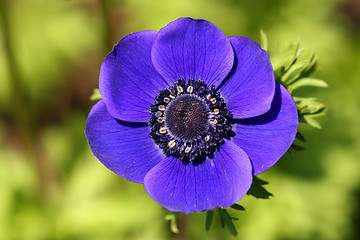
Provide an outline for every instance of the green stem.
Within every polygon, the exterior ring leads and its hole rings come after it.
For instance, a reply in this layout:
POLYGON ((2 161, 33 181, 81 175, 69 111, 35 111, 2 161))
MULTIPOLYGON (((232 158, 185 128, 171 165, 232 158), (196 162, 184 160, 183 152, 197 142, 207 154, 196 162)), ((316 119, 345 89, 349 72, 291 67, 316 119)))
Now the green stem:
POLYGON ((176 239, 179 240, 187 240, 188 238, 188 228, 187 230, 188 222, 188 216, 189 215, 180 213, 179 215, 178 213, 178 218, 177 223, 178 221, 179 234, 176 235, 176 239))
POLYGON ((112 38, 112 34, 111 13, 111 5, 109 1, 110 0, 100 0, 101 9, 102 17, 104 24, 104 41, 106 49, 105 48, 106 52, 107 52, 111 51, 113 46, 112 38))
POLYGON ((29 144, 31 141, 31 123, 28 103, 26 95, 21 83, 18 64, 15 58, 14 46, 12 45, 14 42, 12 38, 12 34, 10 30, 9 15, 11 11, 11 0, 0 0, 0 20, 1 28, 3 32, 4 50, 5 57, 7 58, 8 62, 10 85, 10 94, 12 102, 11 106, 5 106, 7 111, 10 115, 11 120, 21 137, 22 142, 26 148, 28 152, 31 148, 29 144))
POLYGON ((36 166, 38 173, 40 189, 42 193, 46 193, 50 186, 48 185, 52 182, 52 172, 47 170, 49 163, 44 155, 36 134, 35 127, 34 115, 32 111, 32 107, 31 102, 22 84, 20 72, 20 68, 17 61, 15 51, 16 47, 11 30, 11 20, 10 15, 12 11, 12 4, 17 4, 17 1, 9 0, 0 0, 0 29, 2 29, 2 33, 4 45, 4 53, 7 60, 9 71, 11 105, 6 105, 5 113, 9 115, 9 125, 15 128, 16 133, 21 143, 24 153, 28 159, 32 160, 36 166))

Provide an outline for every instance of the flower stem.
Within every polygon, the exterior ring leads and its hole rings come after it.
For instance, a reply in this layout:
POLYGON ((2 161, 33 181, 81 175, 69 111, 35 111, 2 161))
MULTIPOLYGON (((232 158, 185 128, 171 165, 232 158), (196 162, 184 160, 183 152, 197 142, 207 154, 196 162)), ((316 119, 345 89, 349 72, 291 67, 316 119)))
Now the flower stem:
POLYGON ((111 12, 111 6, 109 1, 107 0, 99 0, 100 2, 102 17, 104 24, 104 35, 103 33, 105 47, 107 52, 111 50, 113 46, 112 40, 112 36, 111 12))
POLYGON ((19 64, 16 58, 15 50, 16 48, 11 29, 12 28, 10 14, 12 11, 13 4, 17 3, 16 1, 6 0, 0 0, 0 29, 2 29, 2 33, 4 44, 4 54, 7 59, 9 79, 10 84, 9 88, 11 99, 11 105, 4 105, 4 113, 8 113, 8 122, 11 133, 11 128, 15 129, 15 133, 20 142, 20 145, 23 152, 29 160, 33 160, 38 172, 40 190, 43 194, 50 188, 49 184, 53 182, 51 167, 49 168, 50 163, 44 156, 41 145, 37 144, 39 143, 35 126, 34 116, 30 99, 22 84, 19 64))
POLYGON ((180 214, 182 213, 178 214, 178 219, 177 221, 179 230, 179 234, 176 235, 176 239, 179 240, 185 240, 189 239, 188 236, 188 215, 186 214, 180 214))

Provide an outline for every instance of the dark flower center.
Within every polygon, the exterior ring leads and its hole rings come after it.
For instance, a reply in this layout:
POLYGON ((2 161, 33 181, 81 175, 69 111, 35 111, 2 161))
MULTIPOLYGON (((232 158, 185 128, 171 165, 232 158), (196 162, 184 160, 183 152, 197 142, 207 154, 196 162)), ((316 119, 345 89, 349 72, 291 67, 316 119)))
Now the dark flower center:
POLYGON ((213 85, 209 90, 202 80, 189 79, 187 84, 183 79, 179 79, 173 86, 161 90, 159 94, 155 98, 155 104, 150 106, 150 111, 152 116, 148 124, 151 129, 150 137, 155 141, 167 156, 171 154, 181 159, 186 159, 191 161, 200 156, 212 154, 217 149, 215 148, 224 142, 223 138, 229 137, 231 126, 228 120, 231 119, 231 114, 227 109, 223 99, 213 85))
POLYGON ((189 142, 190 141, 194 141, 199 139, 206 134, 209 128, 208 113, 209 109, 205 103, 202 99, 194 95, 190 94, 185 94, 177 97, 174 101, 170 102, 166 109, 165 114, 165 126, 169 132, 176 140, 189 142))

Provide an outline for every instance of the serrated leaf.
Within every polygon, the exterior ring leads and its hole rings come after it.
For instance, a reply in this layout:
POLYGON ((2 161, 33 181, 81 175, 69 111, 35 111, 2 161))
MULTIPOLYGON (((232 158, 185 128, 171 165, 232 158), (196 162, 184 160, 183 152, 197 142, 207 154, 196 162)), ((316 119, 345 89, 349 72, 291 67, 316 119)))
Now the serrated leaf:
POLYGON ((300 114, 305 115, 310 115, 317 114, 317 113, 325 110, 326 108, 325 106, 321 104, 322 105, 318 104, 311 104, 313 105, 308 105, 302 106, 299 110, 300 114))
POLYGON ((221 216, 220 214, 220 223, 222 228, 226 227, 225 226, 225 221, 221 216))
MULTIPOLYGON (((291 45, 283 50, 278 46, 278 51, 271 52, 270 58, 273 66, 275 77, 275 81, 284 85, 291 94, 296 89, 307 86, 314 87, 328 87, 327 83, 323 80, 312 78, 310 76, 316 68, 317 64, 317 57, 313 52, 309 57, 305 58, 301 55, 304 50, 301 46, 301 41, 300 38, 296 45, 291 45)), ((314 118, 325 114, 326 105, 317 101, 316 98, 311 98, 297 97, 292 95, 297 107, 299 117, 299 121, 309 125, 315 128, 321 129, 321 126, 314 118)), ((250 189, 248 194, 259 194, 261 197, 261 190, 265 194, 266 189, 257 188, 254 185, 253 189, 250 189), (255 192, 255 188, 256 189, 260 192, 255 192)), ((295 145, 291 149, 303 149, 301 146, 295 145)), ((300 135, 301 141, 305 142, 304 137, 300 135)), ((297 139, 299 139, 298 135, 297 139)))
POLYGON ((293 143, 290 148, 290 149, 300 151, 305 150, 305 148, 296 144, 293 143))
POLYGON ((304 48, 300 48, 301 44, 301 39, 299 38, 298 42, 295 49, 295 53, 290 64, 286 70, 287 71, 297 62, 298 58, 305 49, 304 48))
POLYGON ((303 116, 303 117, 306 122, 306 123, 315 128, 320 129, 322 128, 319 122, 314 119, 313 117, 306 115, 303 116))
POLYGON ((305 114, 303 115, 308 115, 312 117, 313 118, 325 115, 327 107, 323 107, 325 108, 322 108, 318 111, 314 113, 309 114, 305 114))
POLYGON ((293 56, 288 56, 280 57, 282 56, 277 56, 277 57, 271 60, 273 68, 275 72, 282 68, 284 68, 285 71, 285 66, 290 64, 293 58, 291 57, 293 56))
POLYGON ((291 45, 286 48, 287 49, 281 50, 279 49, 277 54, 273 55, 270 56, 271 61, 273 68, 275 72, 281 68, 284 68, 284 71, 290 67, 292 62, 293 62, 295 47, 294 45, 291 45))
POLYGON ((287 48, 279 53, 279 54, 275 56, 271 56, 271 60, 274 71, 276 71, 282 67, 284 67, 286 73, 298 60, 299 55, 304 51, 304 48, 300 48, 301 43, 300 39, 296 45, 291 45, 287 48))
POLYGON ((293 97, 294 100, 298 109, 299 113, 304 115, 307 114, 316 114, 326 109, 326 106, 323 104, 319 102, 318 102, 316 98, 307 98, 297 97, 293 97))
POLYGON ((273 195, 266 190, 262 185, 264 185, 268 184, 267 182, 260 179, 256 176, 253 177, 253 182, 250 189, 249 190, 247 194, 250 195, 251 195, 257 198, 265 199, 269 199, 273 195))
POLYGON ((288 85, 295 81, 296 79, 300 77, 300 75, 303 70, 303 69, 307 63, 306 62, 302 62, 291 66, 286 73, 285 72, 281 78, 281 81, 288 85))
POLYGON ((253 183, 254 181, 261 185, 266 185, 270 183, 266 181, 264 180, 263 180, 256 176, 253 177, 253 183))
POLYGON ((298 131, 297 130, 296 139, 297 139, 303 142, 306 142, 306 140, 304 136, 298 131))
POLYGON ((295 56, 294 54, 294 59, 297 59, 305 49, 303 48, 301 48, 301 39, 300 36, 296 45, 295 56))
POLYGON ((95 88, 93 91, 93 93, 90 98, 91 101, 97 101, 102 99, 100 92, 98 88, 95 88))
POLYGON ((207 232, 210 230, 213 218, 214 212, 210 210, 208 210, 206 216, 205 228, 207 232))
POLYGON ((316 87, 320 87, 324 88, 328 87, 328 84, 324 81, 319 79, 311 78, 302 78, 288 86, 288 89, 290 92, 298 88, 308 86, 316 87))
POLYGON ((234 204, 230 207, 236 210, 243 211, 245 211, 245 208, 244 207, 240 205, 235 203, 236 204, 234 204))
POLYGON ((170 213, 165 216, 165 220, 166 220, 170 222, 170 228, 171 232, 176 233, 174 234, 178 234, 179 232, 177 225, 176 217, 177 213, 173 212, 170 213))
POLYGON ((285 69, 282 65, 282 67, 278 69, 275 71, 274 72, 275 77, 275 81, 280 83, 283 84, 281 80, 281 78, 285 71, 285 69))
POLYGON ((237 231, 232 221, 232 218, 228 213, 226 209, 218 208, 218 210, 220 214, 220 218, 223 219, 224 223, 226 223, 227 226, 230 232, 233 236, 237 236, 237 231))
POLYGON ((261 29, 260 30, 261 44, 260 44, 263 49, 267 51, 268 49, 268 42, 266 33, 261 29))
POLYGON ((309 65, 304 70, 301 75, 303 77, 307 77, 312 74, 315 70, 317 65, 317 57, 313 52, 309 58, 309 65))
POLYGON ((321 116, 324 115, 326 108, 327 107, 322 104, 316 104, 312 105, 306 106, 305 107, 301 109, 300 113, 303 115, 311 115, 313 117, 317 116, 321 116))

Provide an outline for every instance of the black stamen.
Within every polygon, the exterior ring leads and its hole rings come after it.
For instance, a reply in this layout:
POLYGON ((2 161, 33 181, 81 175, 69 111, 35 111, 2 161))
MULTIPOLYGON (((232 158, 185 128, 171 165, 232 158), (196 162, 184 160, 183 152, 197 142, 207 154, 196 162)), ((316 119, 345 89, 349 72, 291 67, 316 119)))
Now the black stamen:
POLYGON ((228 120, 233 116, 227 109, 223 99, 222 100, 214 85, 209 90, 202 80, 189 79, 187 85, 183 78, 179 78, 173 85, 166 89, 162 89, 155 98, 155 104, 149 107, 152 117, 148 123, 151 129, 150 137, 156 142, 166 155, 173 155, 182 160, 192 161, 198 157, 211 154, 215 151, 217 146, 223 144, 223 138, 230 138, 231 125, 228 120))

